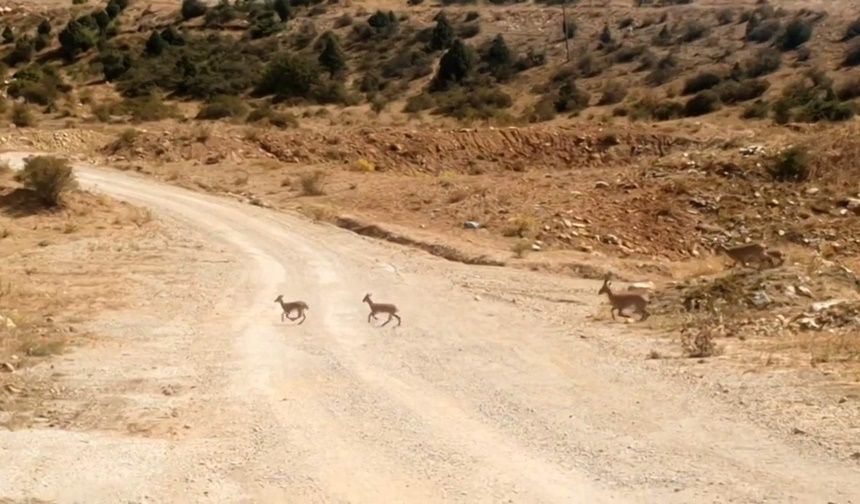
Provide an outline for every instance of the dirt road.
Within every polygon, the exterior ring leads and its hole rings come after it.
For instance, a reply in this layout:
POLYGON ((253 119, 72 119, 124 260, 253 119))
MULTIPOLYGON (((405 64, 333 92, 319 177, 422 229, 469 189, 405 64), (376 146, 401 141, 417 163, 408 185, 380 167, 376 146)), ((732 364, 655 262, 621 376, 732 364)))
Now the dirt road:
POLYGON ((79 166, 79 178, 89 187, 151 208, 181 235, 200 244, 190 253, 206 266, 194 281, 155 289, 139 308, 97 319, 92 323, 110 337, 109 344, 77 351, 55 365, 73 387, 94 398, 80 415, 100 418, 91 428, 33 429, 0 433, 0 499, 35 498, 58 502, 685 502, 860 503, 858 464, 829 458, 744 420, 742 413, 603 353, 595 341, 620 326, 588 324, 584 318, 596 302, 594 282, 564 281, 574 292, 582 319, 561 325, 493 296, 477 296, 463 284, 519 286, 542 279, 529 273, 456 265, 299 218, 171 187, 112 171, 79 166), (367 308, 360 301, 368 291, 380 302, 396 302, 402 311, 402 328, 379 328, 366 324, 367 308), (273 299, 279 294, 310 304, 309 318, 301 327, 281 323, 273 299))

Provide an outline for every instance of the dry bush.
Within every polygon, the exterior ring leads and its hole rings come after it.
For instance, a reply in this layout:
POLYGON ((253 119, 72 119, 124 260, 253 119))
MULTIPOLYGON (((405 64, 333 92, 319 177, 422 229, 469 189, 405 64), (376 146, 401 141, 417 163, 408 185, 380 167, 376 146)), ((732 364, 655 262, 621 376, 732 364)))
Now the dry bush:
POLYGON ((24 104, 16 104, 13 108, 11 119, 14 125, 20 128, 34 126, 36 123, 36 119, 30 107, 24 104))
POLYGON ((318 204, 314 205, 303 205, 297 209, 300 213, 310 218, 316 222, 333 222, 338 219, 337 212, 333 207, 326 205, 321 205, 318 204))
POLYGON ((523 215, 519 215, 511 219, 506 227, 502 230, 502 234, 509 237, 534 238, 539 230, 539 223, 534 217, 523 215))
POLYGON ((715 341, 718 326, 709 324, 703 324, 702 327, 687 327, 682 329, 680 337, 680 345, 685 356, 691 358, 704 358, 716 355, 718 351, 715 341))
POLYGON ((850 76, 840 83, 836 90, 837 96, 840 100, 851 100, 860 97, 860 74, 850 76))
POLYGON ((324 185, 326 173, 320 169, 300 175, 300 183, 303 195, 312 196, 319 196, 325 194, 324 185))
POLYGON ((627 95, 627 87, 621 83, 616 81, 607 81, 604 85, 601 96, 598 102, 598 105, 610 105, 620 103, 627 95))
POLYGON ((19 176, 24 186, 33 191, 46 207, 54 207, 60 204, 63 193, 73 188, 75 184, 75 180, 72 168, 67 160, 50 156, 37 156, 27 160, 24 167, 19 176))
POLYGON ((802 146, 793 146, 777 155, 768 168, 768 170, 774 180, 782 182, 802 182, 810 179, 811 175, 810 162, 810 158, 807 149, 802 146))
POLYGON ((511 250, 515 255, 516 257, 521 259, 525 257, 532 249, 532 242, 527 239, 519 239, 512 245, 511 250))

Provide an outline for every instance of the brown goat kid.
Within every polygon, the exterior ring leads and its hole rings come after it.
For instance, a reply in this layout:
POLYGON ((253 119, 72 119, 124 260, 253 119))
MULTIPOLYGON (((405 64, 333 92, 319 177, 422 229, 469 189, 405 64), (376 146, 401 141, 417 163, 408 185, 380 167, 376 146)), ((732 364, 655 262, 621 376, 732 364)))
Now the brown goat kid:
POLYGON ((746 266, 752 264, 757 264, 760 269, 764 265, 769 265, 773 267, 781 265, 786 260, 780 251, 769 251, 762 245, 758 243, 747 244, 728 248, 720 244, 720 249, 734 261, 734 265, 746 266))
POLYGON ((649 301, 647 295, 636 293, 614 293, 611 288, 611 282, 607 277, 597 295, 605 294, 608 296, 611 306, 611 314, 614 321, 616 319, 615 312, 623 316, 624 310, 632 309, 633 312, 641 315, 640 321, 646 320, 650 315, 647 310, 647 306, 649 301))

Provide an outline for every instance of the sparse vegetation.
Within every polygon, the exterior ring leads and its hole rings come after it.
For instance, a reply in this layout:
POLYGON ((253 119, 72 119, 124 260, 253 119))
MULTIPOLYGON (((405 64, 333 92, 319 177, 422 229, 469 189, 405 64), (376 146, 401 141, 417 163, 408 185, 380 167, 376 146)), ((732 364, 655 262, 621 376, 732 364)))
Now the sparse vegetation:
POLYGON ((843 62, 843 66, 856 66, 860 65, 860 40, 854 40, 848 47, 846 50, 845 55, 843 62))
POLYGON ((310 196, 319 196, 325 194, 324 185, 326 177, 326 172, 319 170, 305 173, 300 176, 300 183, 303 195, 310 196))
POLYGON ((694 20, 690 20, 684 23, 682 33, 680 38, 685 43, 690 43, 700 39, 707 35, 709 31, 708 27, 700 21, 694 20))
POLYGON ((248 107, 240 97, 222 95, 215 97, 201 108, 197 115, 197 119, 212 120, 227 118, 239 118, 244 116, 248 111, 248 107))
POLYGON ((13 108, 11 118, 12 123, 19 128, 30 127, 34 126, 36 123, 36 119, 30 107, 25 104, 16 104, 13 108))
POLYGON ((722 82, 722 78, 717 74, 710 72, 703 72, 686 80, 682 92, 683 95, 687 95, 710 89, 716 86, 722 82))
POLYGON ((781 55, 779 51, 771 48, 762 48, 752 56, 746 60, 744 67, 744 72, 747 77, 755 78, 764 76, 774 72, 780 68, 781 62, 781 55))
POLYGON ((187 20, 203 16, 207 13, 207 5, 201 0, 182 0, 181 9, 181 14, 183 19, 187 20))
POLYGON ((860 36, 860 17, 850 23, 846 28, 845 32, 841 40, 842 42, 846 42, 860 36))
POLYGON ((607 81, 603 87, 601 96, 597 104, 602 106, 609 105, 620 103, 626 97, 628 92, 626 87, 618 81, 607 81))
POLYGON ((29 159, 25 164, 20 174, 20 178, 25 187, 32 191, 46 207, 55 207, 61 204, 62 194, 74 187, 75 179, 71 166, 67 160, 50 156, 37 156, 29 159))
POLYGON ((653 70, 647 75, 646 80, 647 83, 652 86, 658 86, 667 83, 677 75, 678 71, 678 62, 676 57, 672 54, 668 54, 658 60, 653 70))
POLYGON ((806 148, 802 146, 794 146, 779 153, 772 162, 768 170, 773 179, 780 182, 802 182, 810 179, 810 160, 808 152, 806 148))
POLYGON ((698 93, 687 101, 684 107, 684 116, 691 117, 699 116, 713 112, 719 109, 721 105, 719 97, 715 92, 707 90, 698 93))
POLYGON ((795 49, 808 41, 811 37, 813 29, 811 24, 804 20, 799 18, 795 18, 787 25, 779 40, 779 45, 781 49, 785 51, 795 49))
POLYGON ((712 324, 706 324, 700 327, 688 327, 682 330, 680 338, 680 345, 685 356, 689 358, 706 358, 716 355, 717 349, 715 342, 715 337, 716 325, 712 324))

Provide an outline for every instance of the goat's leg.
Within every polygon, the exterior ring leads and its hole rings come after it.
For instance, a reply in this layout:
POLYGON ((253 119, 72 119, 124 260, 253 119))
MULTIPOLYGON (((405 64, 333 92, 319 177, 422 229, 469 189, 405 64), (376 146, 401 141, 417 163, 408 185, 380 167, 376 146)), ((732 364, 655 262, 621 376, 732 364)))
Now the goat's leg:
POLYGON ((396 314, 392 314, 393 317, 397 319, 397 326, 398 328, 401 324, 401 320, 400 316, 396 314))
POLYGON ((371 319, 375 319, 376 318, 374 313, 372 312, 368 315, 367 322, 370 323, 371 323, 371 319))
POLYGON ((640 322, 643 321, 644 321, 649 318, 650 314, 644 307, 641 311, 641 315, 640 322))
POLYGON ((383 327, 387 325, 387 324, 391 322, 393 316, 394 315, 390 313, 389 312, 387 320, 380 326, 383 327))
POLYGON ((301 319, 298 323, 297 325, 300 325, 305 321, 306 317, 306 316, 303 310, 302 312, 301 310, 300 315, 301 319))
POLYGON ((615 314, 616 308, 614 307, 612 307, 610 311, 611 315, 613 320, 616 320, 616 318, 615 314))

